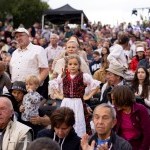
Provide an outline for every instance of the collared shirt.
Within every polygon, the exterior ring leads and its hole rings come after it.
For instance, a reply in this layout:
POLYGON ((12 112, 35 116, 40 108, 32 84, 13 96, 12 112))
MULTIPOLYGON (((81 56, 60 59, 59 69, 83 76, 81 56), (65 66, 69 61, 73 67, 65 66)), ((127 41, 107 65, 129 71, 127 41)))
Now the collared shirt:
POLYGON ((64 49, 60 46, 56 45, 58 46, 55 48, 51 45, 49 46, 45 49, 47 53, 48 59, 48 60, 53 59, 55 59, 59 54, 60 56, 60 54, 64 49))
POLYGON ((39 68, 48 68, 48 62, 47 58, 46 53, 42 47, 37 45, 33 45, 31 42, 25 49, 19 49, 15 50, 12 56, 10 63, 10 70, 12 77, 12 82, 17 81, 25 81, 25 78, 29 75, 39 75, 39 68))

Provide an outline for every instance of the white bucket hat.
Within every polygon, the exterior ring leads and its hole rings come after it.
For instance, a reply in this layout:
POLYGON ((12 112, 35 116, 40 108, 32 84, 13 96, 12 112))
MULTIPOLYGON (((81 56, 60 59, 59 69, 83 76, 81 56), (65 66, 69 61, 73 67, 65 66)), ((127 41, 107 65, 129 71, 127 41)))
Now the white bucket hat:
POLYGON ((120 76, 124 78, 124 68, 122 66, 115 64, 110 64, 108 69, 105 69, 108 71, 116 75, 120 76))

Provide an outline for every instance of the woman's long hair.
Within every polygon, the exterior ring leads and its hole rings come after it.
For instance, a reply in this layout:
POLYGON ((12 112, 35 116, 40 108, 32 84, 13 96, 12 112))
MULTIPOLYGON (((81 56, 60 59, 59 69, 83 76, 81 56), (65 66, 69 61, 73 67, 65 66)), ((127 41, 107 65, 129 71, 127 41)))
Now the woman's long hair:
POLYGON ((142 92, 140 96, 144 98, 148 98, 149 94, 148 96, 149 92, 150 84, 149 76, 149 73, 147 69, 143 66, 139 66, 136 70, 134 77, 132 81, 132 89, 135 90, 133 91, 138 93, 140 91, 138 90, 139 84, 139 80, 137 76, 139 68, 140 69, 141 68, 145 71, 146 75, 145 79, 142 84, 142 92))
POLYGON ((104 56, 104 53, 103 55, 101 51, 101 54, 102 58, 101 56, 102 68, 103 66, 106 70, 109 66, 109 63, 107 59, 107 58, 110 53, 109 48, 108 47, 104 47, 102 48, 106 48, 107 52, 104 56))

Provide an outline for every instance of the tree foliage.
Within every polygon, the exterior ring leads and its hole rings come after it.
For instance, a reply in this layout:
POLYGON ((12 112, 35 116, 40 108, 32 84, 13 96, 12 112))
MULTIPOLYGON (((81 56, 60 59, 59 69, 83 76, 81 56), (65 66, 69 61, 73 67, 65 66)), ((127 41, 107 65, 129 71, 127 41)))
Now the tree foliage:
POLYGON ((41 20, 42 15, 43 11, 49 8, 49 4, 48 6, 47 2, 43 2, 40 0, 0 0, 0 19, 3 20, 9 15, 12 15, 13 17, 14 26, 17 27, 18 27, 20 23, 24 24, 26 28, 30 26, 35 22, 40 22, 41 20))

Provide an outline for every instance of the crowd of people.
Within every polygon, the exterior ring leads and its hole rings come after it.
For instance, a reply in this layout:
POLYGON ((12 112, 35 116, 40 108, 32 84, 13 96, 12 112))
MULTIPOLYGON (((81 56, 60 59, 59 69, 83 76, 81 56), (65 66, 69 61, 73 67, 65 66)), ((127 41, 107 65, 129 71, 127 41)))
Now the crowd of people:
POLYGON ((35 23, 32 27, 27 29, 21 24, 16 30, 8 21, 4 23, 0 22, 0 116, 0 150, 31 150, 29 149, 52 150, 150 150, 150 77, 150 21, 148 27, 144 28, 138 21, 136 25, 122 23, 114 28, 108 25, 102 26, 102 23, 94 24, 89 24, 81 29, 80 27, 70 28, 68 24, 52 27, 46 25, 43 30, 39 23, 35 23))

